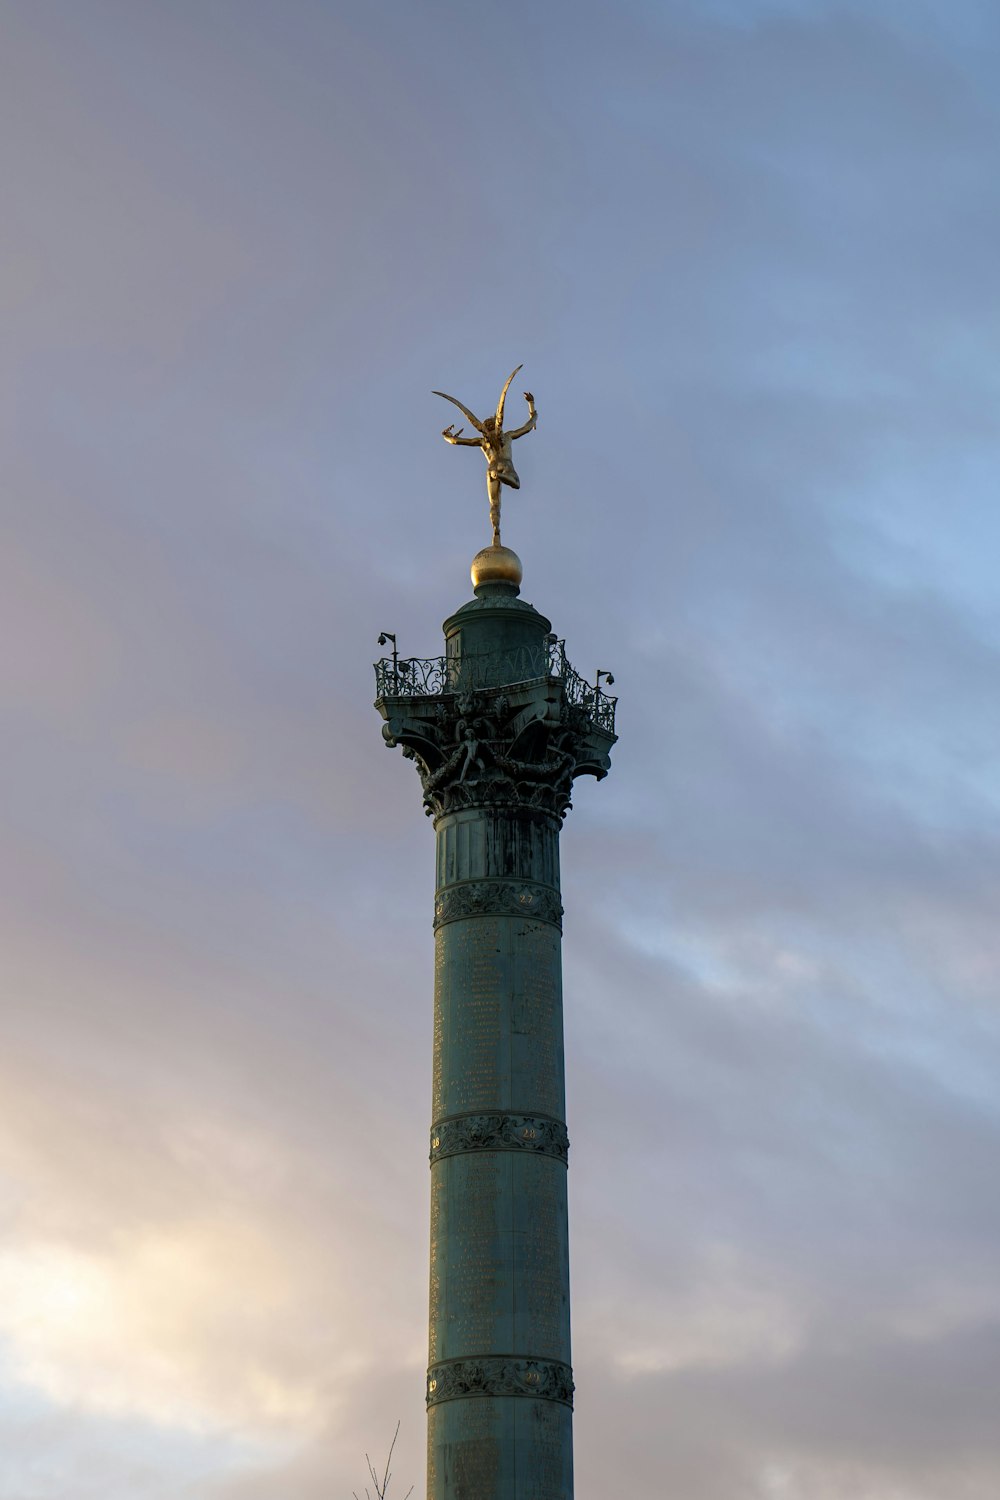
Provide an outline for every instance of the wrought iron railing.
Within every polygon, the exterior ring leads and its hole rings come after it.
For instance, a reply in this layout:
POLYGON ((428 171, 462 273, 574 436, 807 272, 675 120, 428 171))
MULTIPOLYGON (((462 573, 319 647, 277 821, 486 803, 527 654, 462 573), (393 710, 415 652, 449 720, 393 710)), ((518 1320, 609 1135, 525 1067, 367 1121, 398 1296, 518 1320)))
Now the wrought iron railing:
POLYGON ((547 678, 560 679, 569 704, 582 708, 599 727, 614 733, 616 699, 584 679, 571 667, 566 656, 564 642, 556 639, 538 648, 519 647, 507 652, 424 659, 394 657, 384 658, 375 664, 377 698, 427 697, 494 688, 547 678))
POLYGON ((582 707, 596 725, 614 735, 615 729, 615 716, 617 699, 589 683, 570 667, 563 656, 564 669, 556 674, 562 679, 567 700, 572 704, 582 707))

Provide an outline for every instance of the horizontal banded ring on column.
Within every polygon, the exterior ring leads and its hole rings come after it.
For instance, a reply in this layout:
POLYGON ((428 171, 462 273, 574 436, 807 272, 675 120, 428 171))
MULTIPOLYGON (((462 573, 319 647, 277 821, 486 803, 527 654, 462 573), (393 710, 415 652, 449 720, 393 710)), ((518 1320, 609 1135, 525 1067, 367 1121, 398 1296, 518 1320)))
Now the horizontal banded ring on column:
POLYGON ((512 1356, 486 1356, 451 1360, 430 1366, 427 1373, 427 1406, 440 1402, 476 1396, 523 1396, 559 1402, 573 1408, 574 1385, 571 1367, 558 1361, 512 1356))
POLYGON ((507 1150, 532 1152, 554 1157, 566 1164, 568 1159, 569 1142, 566 1124, 548 1116, 496 1113, 464 1115, 439 1121, 431 1127, 430 1165, 441 1159, 466 1152, 507 1150))
POLYGON ((529 882, 486 879, 462 882, 439 891, 435 898, 434 928, 457 919, 484 914, 521 916, 554 924, 561 930, 562 906, 558 892, 547 886, 529 882))

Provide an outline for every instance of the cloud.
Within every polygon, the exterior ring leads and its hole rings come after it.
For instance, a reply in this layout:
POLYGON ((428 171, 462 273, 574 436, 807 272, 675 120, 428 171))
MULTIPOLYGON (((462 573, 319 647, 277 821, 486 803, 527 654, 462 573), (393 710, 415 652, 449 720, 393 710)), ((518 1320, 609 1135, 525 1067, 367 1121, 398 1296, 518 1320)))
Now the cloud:
POLYGON ((0 1283, 9 1312, 4 1325, 14 1377, 61 1403, 106 1414, 138 1416, 167 1425, 307 1432, 316 1425, 324 1405, 320 1392, 282 1373, 272 1346, 261 1364, 237 1359, 233 1344, 252 1349, 261 1328, 278 1324, 294 1303, 287 1268, 247 1225, 183 1225, 175 1234, 122 1245, 113 1257, 86 1256, 59 1245, 23 1246, 0 1259, 0 1283))

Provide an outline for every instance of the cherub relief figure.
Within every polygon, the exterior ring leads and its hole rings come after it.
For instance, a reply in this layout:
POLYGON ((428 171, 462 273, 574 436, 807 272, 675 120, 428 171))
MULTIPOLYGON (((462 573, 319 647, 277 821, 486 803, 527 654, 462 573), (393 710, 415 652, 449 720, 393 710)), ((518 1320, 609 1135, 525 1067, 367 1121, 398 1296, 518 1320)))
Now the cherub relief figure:
POLYGON ((442 434, 446 441, 453 445, 481 447, 486 459, 487 467, 487 486, 493 535, 493 545, 500 546, 501 485, 519 489, 520 481, 512 462, 511 442, 537 427, 537 416, 533 395, 529 392, 523 393, 529 409, 529 418, 520 428, 504 432, 503 425, 505 399, 511 382, 522 367, 520 364, 511 374, 502 390, 495 415, 480 420, 456 398, 439 391, 432 392, 455 404, 481 435, 476 438, 465 438, 460 435, 465 429, 454 430, 454 424, 449 424, 442 434))

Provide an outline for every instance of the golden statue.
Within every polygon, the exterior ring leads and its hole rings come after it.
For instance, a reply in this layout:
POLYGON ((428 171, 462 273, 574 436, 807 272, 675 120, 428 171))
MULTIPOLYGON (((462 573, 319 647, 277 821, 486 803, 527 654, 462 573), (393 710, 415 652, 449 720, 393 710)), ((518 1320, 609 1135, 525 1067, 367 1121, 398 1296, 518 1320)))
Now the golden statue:
POLYGON ((500 513, 502 484, 518 490, 521 483, 512 462, 511 442, 537 427, 537 416, 533 395, 529 392, 523 393, 529 409, 529 419, 520 427, 511 431, 503 431, 504 403, 511 382, 523 366, 519 365, 508 378, 501 393, 495 415, 481 421, 457 399, 440 391, 433 392, 456 405, 481 435, 477 438, 462 438, 462 427, 456 433, 452 423, 441 433, 446 441, 453 445, 481 447, 487 462, 487 486, 493 535, 493 547, 500 547, 500 513))

